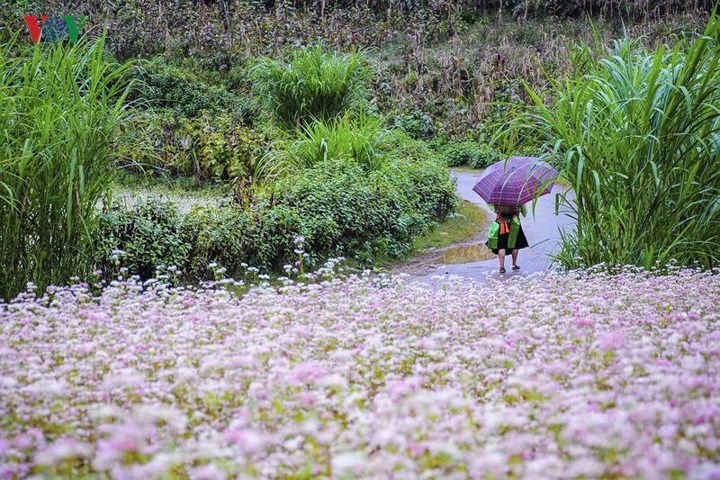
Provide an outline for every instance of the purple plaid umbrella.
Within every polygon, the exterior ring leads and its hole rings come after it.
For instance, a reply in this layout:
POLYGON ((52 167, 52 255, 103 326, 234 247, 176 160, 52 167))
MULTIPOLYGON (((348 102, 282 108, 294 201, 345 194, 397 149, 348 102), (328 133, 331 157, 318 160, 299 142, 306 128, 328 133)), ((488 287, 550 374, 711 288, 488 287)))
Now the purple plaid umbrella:
POLYGON ((538 196, 552 192, 553 181, 560 173, 551 166, 533 157, 511 157, 506 161, 500 161, 488 167, 483 173, 473 190, 488 203, 494 205, 521 205, 538 196))

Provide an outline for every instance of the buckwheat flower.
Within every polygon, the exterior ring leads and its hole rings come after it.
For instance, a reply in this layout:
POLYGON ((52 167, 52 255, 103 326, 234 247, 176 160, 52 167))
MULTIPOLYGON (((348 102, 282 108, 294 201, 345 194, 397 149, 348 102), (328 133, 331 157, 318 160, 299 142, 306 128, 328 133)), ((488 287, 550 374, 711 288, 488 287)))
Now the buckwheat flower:
POLYGON ((198 373, 203 376, 207 376, 213 372, 224 368, 224 362, 222 358, 214 356, 210 356, 203 359, 199 369, 198 368, 198 373))
POLYGON ((119 407, 113 404, 101 404, 91 408, 89 414, 91 419, 98 421, 105 421, 109 419, 116 419, 120 418, 124 415, 124 411, 119 407))
POLYGON ((190 469, 188 473, 190 478, 197 480, 225 480, 228 478, 228 474, 224 471, 220 467, 212 463, 203 465, 190 469))
POLYGON ((344 452, 333 454, 331 458, 331 463, 333 474, 340 476, 358 474, 367 460, 366 456, 362 453, 358 451, 352 451, 348 452, 344 452))
POLYGON ((59 465, 66 460, 72 458, 88 458, 92 453, 92 448, 86 444, 70 438, 63 438, 57 440, 36 455, 35 462, 40 465, 49 466, 59 465))
POLYGON ((692 469, 690 473, 689 478, 700 478, 708 480, 720 480, 720 462, 714 462, 707 461, 692 469))
POLYGON ((605 470, 605 465, 597 459, 592 457, 584 457, 570 461, 566 468, 566 474, 571 477, 588 477, 595 478, 601 475, 605 470))
POLYGON ((154 478, 162 478, 168 476, 175 467, 183 464, 183 458, 179 453, 175 452, 171 453, 165 452, 161 452, 154 455, 149 462, 143 465, 139 470, 143 473, 145 477, 154 478))
POLYGON ((469 475, 472 478, 482 478, 493 477, 507 471, 507 457, 498 451, 485 449, 485 451, 481 451, 476 455, 472 455, 468 461, 469 475))
POLYGON ((524 474, 529 478, 558 477, 561 477, 566 467, 562 460, 558 456, 551 454, 532 459, 526 463, 526 469, 524 474))
POLYGON ((133 439, 117 440, 107 440, 101 439, 97 442, 95 455, 92 461, 93 468, 99 471, 106 471, 118 466, 125 452, 132 451, 136 449, 136 443, 133 439))
POLYGON ((61 395, 65 392, 67 385, 63 382, 53 379, 42 379, 34 383, 23 388, 24 391, 31 394, 42 396, 57 396, 61 395))
POLYGON ((133 411, 134 416, 140 424, 161 424, 166 425, 172 431, 177 434, 181 434, 185 432, 187 424, 187 419, 184 413, 178 409, 171 406, 156 404, 148 404, 135 407, 133 411))
POLYGON ((225 437, 227 441, 236 446, 244 453, 250 455, 260 452, 266 444, 266 439, 262 434, 252 429, 246 428, 238 428, 234 429, 225 430, 225 437))
POLYGON ((628 343, 628 339, 623 333, 619 332, 605 332, 607 333, 602 333, 597 336, 597 340, 599 348, 604 351, 609 351, 618 349, 624 347, 628 343))
POLYGON ((331 374, 321 378, 317 381, 317 385, 323 387, 327 388, 332 387, 339 389, 343 389, 347 388, 348 384, 347 380, 342 376, 338 374, 331 374))
POLYGON ((288 378, 292 384, 296 384, 298 385, 307 382, 314 382, 326 375, 326 370, 324 366, 318 362, 310 361, 311 362, 302 363, 295 366, 289 371, 288 378))
POLYGON ((3 457, 10 450, 12 445, 10 441, 8 439, 0 437, 0 457, 3 457))
POLYGON ((574 318, 572 322, 574 326, 583 327, 589 327, 594 325, 594 321, 590 319, 586 318, 574 318))
POLYGON ((123 387, 129 387, 129 388, 141 386, 144 382, 144 377, 135 370, 130 368, 122 369, 115 373, 110 373, 106 374, 103 380, 104 386, 111 389, 123 387))
POLYGON ((681 368, 688 372, 698 372, 702 370, 704 366, 704 361, 702 357, 698 355, 687 355, 682 357, 681 362, 681 368))
POLYGON ((0 377, 0 390, 6 389, 9 390, 14 388, 18 383, 16 379, 12 377, 8 376, 4 376, 0 377))

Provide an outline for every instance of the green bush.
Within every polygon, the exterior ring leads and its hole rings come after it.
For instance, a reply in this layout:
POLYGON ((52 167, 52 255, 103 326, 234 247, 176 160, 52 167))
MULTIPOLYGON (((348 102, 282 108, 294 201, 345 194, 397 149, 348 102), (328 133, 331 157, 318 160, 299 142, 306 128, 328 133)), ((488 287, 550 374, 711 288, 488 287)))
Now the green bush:
POLYGON ((534 107, 514 125, 542 138, 547 148, 562 165, 563 172, 574 189, 576 200, 567 202, 577 220, 577 233, 566 235, 559 259, 566 267, 590 266, 603 262, 607 265, 637 264, 647 268, 665 264, 674 258, 681 264, 690 265, 698 261, 711 268, 720 262, 720 164, 718 160, 718 107, 720 100, 720 19, 713 15, 703 36, 669 50, 664 45, 654 53, 645 52, 629 41, 617 42, 613 51, 597 62, 590 54, 580 58, 589 74, 553 84, 555 101, 551 107, 546 106, 541 95, 533 92, 534 107))
POLYGON ((183 223, 184 233, 190 248, 184 267, 185 273, 189 279, 203 279, 210 278, 209 264, 214 262, 226 269, 228 275, 238 279, 243 272, 242 263, 256 264, 256 256, 254 249, 258 248, 262 239, 259 224, 254 221, 249 211, 231 206, 226 207, 208 207, 197 209, 186 215, 183 223))
POLYGON ((23 290, 28 282, 35 282, 41 291, 49 284, 66 282, 73 276, 84 276, 92 266, 90 245, 95 224, 96 204, 108 191, 112 174, 113 133, 124 117, 128 67, 106 62, 104 50, 105 35, 93 41, 81 39, 76 45, 56 44, 39 44, 18 55, 16 39, 0 45, 0 127, 3 139, 0 143, 0 296, 8 299, 23 290))
POLYGON ((119 163, 136 171, 159 170, 177 175, 192 176, 200 180, 226 181, 247 186, 259 184, 272 175, 271 157, 266 157, 270 142, 265 134, 248 126, 238 117, 220 113, 211 116, 205 113, 193 119, 177 118, 165 113, 149 112, 136 112, 118 129, 117 152, 119 163))
POLYGON ((445 217, 455 205, 455 189, 446 169, 429 160, 416 161, 396 157, 369 173, 358 164, 335 161, 322 162, 277 184, 274 197, 277 205, 288 206, 299 213, 308 251, 316 257, 342 256, 368 262, 380 255, 399 256, 410 251, 413 237, 445 217))
POLYGON ((296 238, 303 236, 308 257, 304 261, 306 267, 316 267, 327 258, 341 256, 368 264, 379 256, 400 256, 410 251, 414 237, 445 217, 456 206, 455 187, 445 168, 432 159, 419 160, 394 155, 378 169, 370 172, 352 161, 324 161, 283 179, 249 208, 242 209, 235 206, 198 208, 185 215, 178 215, 171 206, 141 205, 125 211, 112 209, 101 216, 103 226, 98 244, 98 265, 105 271, 117 272, 117 249, 125 252, 121 264, 134 273, 148 276, 153 273, 155 264, 176 265, 190 281, 211 277, 207 264, 215 262, 227 269, 227 275, 240 276, 248 264, 270 272, 282 272, 285 265, 298 261, 296 238))
POLYGON ((201 179, 227 180, 239 177, 248 177, 257 181, 261 175, 262 159, 265 154, 268 142, 263 135, 237 121, 235 118, 225 115, 208 116, 203 115, 197 119, 181 121, 182 126, 177 133, 177 141, 169 151, 172 165, 177 172, 183 174, 191 174, 201 179))
POLYGON ((431 139, 439 132, 431 116, 426 113, 416 111, 405 115, 397 115, 394 120, 394 126, 403 130, 409 134, 413 139, 431 139))
POLYGON ((411 235, 416 235, 437 221, 443 219, 457 207, 456 182, 451 178, 446 167, 442 163, 435 153, 424 142, 411 140, 401 133, 395 132, 391 142, 393 146, 391 158, 381 173, 392 185, 395 190, 401 193, 409 206, 405 208, 408 216, 402 222, 410 228, 411 235))
POLYGON ((176 207, 170 202, 146 201, 129 210, 117 205, 100 213, 100 220, 96 238, 95 253, 98 266, 109 276, 117 274, 120 266, 125 267, 133 274, 137 274, 144 278, 152 277, 157 265, 185 267, 191 245, 187 240, 183 225, 183 216, 179 214, 176 207))
POLYGON ((179 128, 180 122, 174 115, 163 115, 150 110, 136 109, 129 113, 124 122, 118 126, 114 140, 116 153, 116 161, 120 167, 129 167, 137 171, 145 171, 155 169, 164 169, 169 167, 166 149, 167 145, 173 141, 175 130, 179 128))
POLYGON ((503 159, 500 154, 490 146, 486 144, 481 144, 474 142, 462 142, 446 145, 442 152, 442 155, 445 162, 449 167, 468 166, 478 169, 484 168, 503 159))
POLYGON ((334 52, 327 52, 320 45, 293 50, 290 62, 284 65, 268 58, 261 59, 251 70, 251 75, 257 80, 262 97, 265 98, 277 124, 288 130, 298 129, 315 120, 329 121, 351 110, 363 101, 365 94, 365 82, 368 76, 363 52, 356 52, 345 55, 334 52))
POLYGON ((235 94, 228 90, 222 85, 210 85, 197 75, 177 67, 169 63, 162 56, 151 60, 139 61, 134 69, 135 87, 131 93, 131 99, 137 99, 156 109, 166 109, 171 111, 176 115, 190 118, 199 116, 204 112, 217 113, 222 112, 231 113, 248 125, 252 125, 260 114, 260 107, 257 101, 247 96, 235 94))

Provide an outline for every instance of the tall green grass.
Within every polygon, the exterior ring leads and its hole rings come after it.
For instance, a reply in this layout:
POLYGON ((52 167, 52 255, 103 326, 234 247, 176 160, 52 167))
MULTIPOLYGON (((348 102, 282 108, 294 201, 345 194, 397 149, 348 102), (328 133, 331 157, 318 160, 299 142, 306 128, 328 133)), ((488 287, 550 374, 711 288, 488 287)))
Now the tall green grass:
POLYGON ((558 256, 560 263, 569 268, 597 265, 637 264, 648 268, 674 259, 683 265, 699 262, 707 267, 717 265, 720 258, 720 83, 720 20, 713 14, 703 36, 652 53, 637 49, 637 43, 628 40, 616 42, 613 50, 601 61, 585 55, 587 74, 568 80, 555 82, 551 94, 556 100, 547 106, 539 93, 530 92, 534 102, 533 108, 512 124, 512 128, 541 139, 552 153, 575 192, 575 200, 565 199, 577 218, 577 232, 564 234, 563 249, 558 256))
POLYGON ((285 165, 292 170, 309 167, 322 162, 330 160, 338 161, 345 160, 350 160, 362 166, 367 171, 378 170, 383 164, 387 155, 384 149, 390 132, 386 129, 382 118, 363 113, 356 116, 345 115, 336 119, 325 121, 318 120, 304 127, 297 137, 289 141, 281 151, 276 163, 285 165))
POLYGON ((124 78, 129 65, 119 66, 104 58, 104 36, 93 41, 83 40, 74 45, 60 44, 55 45, 39 44, 32 48, 23 48, 16 36, 10 42, 0 45, 0 201, 0 297, 8 299, 23 290, 27 282, 33 282, 41 289, 48 285, 67 281, 72 276, 83 276, 92 267, 90 253, 97 201, 109 192, 112 169, 112 139, 115 128, 123 117, 127 90, 124 78))
POLYGON ((293 50, 291 60, 285 65, 269 58, 261 59, 251 70, 251 76, 257 81, 261 91, 278 125, 288 130, 299 129, 315 120, 328 121, 340 116, 357 105, 364 98, 365 84, 367 73, 364 54, 360 51, 345 55, 335 52, 327 52, 320 45, 293 50))

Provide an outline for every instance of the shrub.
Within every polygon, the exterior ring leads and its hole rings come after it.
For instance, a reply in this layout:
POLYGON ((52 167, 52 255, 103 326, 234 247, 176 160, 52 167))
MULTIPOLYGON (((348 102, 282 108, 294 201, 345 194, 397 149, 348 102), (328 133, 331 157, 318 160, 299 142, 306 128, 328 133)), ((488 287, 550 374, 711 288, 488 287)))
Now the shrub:
POLYGON ((226 114, 209 115, 204 113, 194 119, 176 118, 166 113, 136 112, 119 130, 117 142, 117 153, 120 164, 138 170, 157 169, 180 175, 193 176, 199 180, 227 181, 247 189, 255 186, 274 174, 271 158, 265 156, 270 142, 265 134, 248 126, 238 117, 226 114))
POLYGON ((659 263, 664 265, 673 258, 685 265, 700 261, 710 268, 720 260, 720 164, 718 160, 718 128, 720 124, 717 107, 720 103, 720 19, 713 15, 703 36, 669 50, 664 45, 653 54, 637 49, 633 41, 616 42, 615 49, 598 62, 589 55, 584 58, 590 74, 554 84, 555 103, 546 107, 540 95, 533 92, 535 107, 524 116, 516 126, 540 136, 562 164, 563 172, 574 188, 576 200, 567 202, 577 218, 577 233, 567 235, 559 258, 566 267, 588 266, 603 262, 608 266, 616 264, 638 264, 647 268, 659 263))
POLYGON ((356 107, 364 97, 367 74, 364 55, 361 51, 343 55, 335 52, 328 53, 320 45, 293 50, 289 64, 283 65, 271 59, 261 59, 251 70, 251 75, 257 80, 261 91, 278 125, 288 130, 293 130, 306 125, 314 120, 329 121, 356 107))
POLYGON ((326 256, 341 255, 367 261, 379 255, 399 256, 410 250, 413 237, 447 215, 455 206, 455 187, 446 169, 429 158, 419 160, 407 157, 395 151, 380 168, 369 173, 354 163, 324 162, 278 184, 276 203, 294 207, 301 213, 308 250, 326 256))
POLYGON ((253 99, 246 96, 234 94, 221 85, 213 85, 207 83, 197 75, 168 63, 166 59, 160 57, 152 60, 139 61, 134 68, 133 73, 136 85, 131 94, 131 98, 139 100, 156 109, 166 109, 171 111, 176 115, 190 118, 199 116, 204 112, 218 113, 223 112, 231 113, 251 126, 260 113, 259 104, 253 99))
POLYGON ((83 276, 92 265, 90 245, 95 224, 95 204, 108 192, 112 171, 112 135, 123 117, 127 91, 125 77, 128 67, 106 62, 104 55, 105 36, 92 41, 82 39, 75 45, 37 45, 25 55, 17 55, 15 40, 0 46, 0 131, 4 135, 0 147, 0 292, 0 296, 8 299, 24 289, 27 282, 35 282, 41 290, 48 284, 66 282, 74 275, 83 276))
POLYGON ((265 153, 267 141, 262 135, 228 115, 217 115, 212 117, 204 115, 196 119, 182 121, 182 127, 178 133, 178 140, 172 154, 172 164, 178 173, 191 174, 202 179, 226 180, 238 177, 249 177, 257 181, 261 173, 261 160, 265 153))
POLYGON ((502 159, 501 155, 489 145, 473 142, 452 143, 443 148, 442 155, 446 165, 451 167, 464 166, 469 166, 473 168, 480 169, 484 168, 502 159))
POLYGON ((422 112, 416 111, 408 114, 396 116, 394 120, 394 126, 403 130, 409 134, 413 139, 432 139, 437 133, 437 129, 431 116, 422 112))
POLYGON ((284 266, 298 261, 296 239, 303 235, 308 256, 304 261, 306 267, 313 267, 330 257, 343 256, 367 264, 379 256, 400 256, 411 250, 413 237, 445 217, 455 205, 454 185, 444 167, 431 160, 417 160, 393 156, 382 167, 369 173, 361 166, 351 161, 324 161, 283 179, 249 208, 241 209, 235 206, 198 208, 183 216, 170 206, 151 203, 123 210, 115 208, 103 214, 97 256, 99 266, 107 271, 116 271, 119 264, 114 252, 123 251, 122 265, 146 278, 153 273, 155 264, 176 265, 188 280, 209 279, 208 263, 215 262, 227 269, 228 275, 242 275, 245 263, 273 272, 281 272, 284 266))
POLYGON ((166 148, 173 138, 173 131, 179 127, 179 121, 173 115, 163 115, 150 110, 136 109, 128 114, 124 122, 118 126, 114 140, 117 164, 122 167, 128 167, 138 171, 145 171, 149 169, 165 169, 168 165, 166 148))
POLYGON ((258 224, 254 222, 248 211, 229 206, 225 207, 208 207, 196 209, 186 216, 183 223, 184 233, 190 247, 185 265, 185 271, 189 279, 204 279, 209 277, 210 271, 207 266, 213 262, 227 269, 227 275, 237 278, 243 273, 242 262, 256 264, 253 248, 257 247, 261 239, 258 224))
POLYGON ((139 204, 133 209, 123 208, 117 205, 101 213, 95 248, 97 265, 110 277, 117 273, 120 266, 127 268, 133 274, 137 274, 144 278, 152 277, 157 265, 172 266, 184 268, 191 248, 183 228, 183 217, 172 202, 147 201, 139 204))
POLYGON ((396 136, 396 141, 403 143, 403 148, 394 150, 387 164, 380 172, 406 200, 409 205, 408 212, 414 212, 417 216, 412 231, 413 235, 422 231, 438 220, 442 220, 457 207, 456 186, 454 181, 449 175, 446 167, 442 165, 435 154, 421 142, 402 140, 402 136, 396 136))

